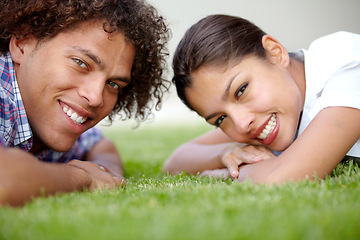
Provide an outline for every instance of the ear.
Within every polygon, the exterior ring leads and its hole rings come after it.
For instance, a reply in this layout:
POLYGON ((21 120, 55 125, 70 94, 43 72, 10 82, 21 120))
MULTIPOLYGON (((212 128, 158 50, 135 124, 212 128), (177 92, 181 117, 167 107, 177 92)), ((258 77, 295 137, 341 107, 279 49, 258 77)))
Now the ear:
POLYGON ((24 57, 31 53, 35 48, 37 43, 36 39, 32 37, 25 37, 17 38, 17 37, 13 35, 10 40, 9 45, 9 49, 12 59, 14 63, 19 64, 23 61, 24 57))
POLYGON ((266 50, 266 54, 269 60, 274 64, 279 64, 285 67, 289 66, 290 60, 289 55, 287 51, 277 40, 272 37, 268 35, 264 35, 262 39, 262 44, 265 50, 266 50))

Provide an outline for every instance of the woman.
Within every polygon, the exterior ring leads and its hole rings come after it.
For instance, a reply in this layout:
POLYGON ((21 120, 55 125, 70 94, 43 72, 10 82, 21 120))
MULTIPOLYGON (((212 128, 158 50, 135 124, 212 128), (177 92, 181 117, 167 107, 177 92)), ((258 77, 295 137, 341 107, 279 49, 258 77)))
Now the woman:
POLYGON ((268 183, 279 183, 289 180, 297 180, 316 177, 325 178, 346 155, 360 158, 360 36, 352 33, 339 32, 319 39, 312 44, 309 49, 290 53, 279 42, 245 19, 223 15, 212 15, 201 20, 189 29, 178 46, 173 61, 174 74, 173 81, 176 84, 178 95, 189 108, 195 111, 209 123, 218 128, 179 147, 165 164, 164 170, 174 174, 183 171, 190 173, 202 172, 202 175, 230 176, 241 181, 250 178, 253 182, 268 183))

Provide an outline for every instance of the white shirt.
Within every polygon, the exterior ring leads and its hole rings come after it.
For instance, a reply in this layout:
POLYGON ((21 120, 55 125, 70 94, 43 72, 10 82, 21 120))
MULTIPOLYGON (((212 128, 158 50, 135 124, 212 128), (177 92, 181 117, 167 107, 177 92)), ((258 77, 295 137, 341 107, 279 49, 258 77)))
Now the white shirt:
MULTIPOLYGON (((360 109, 360 35, 346 32, 338 32, 315 40, 310 46, 308 50, 302 50, 304 54, 306 85, 306 91, 305 100, 302 117, 298 133, 300 135, 309 124, 314 117, 324 108, 334 106, 340 106, 360 109)), ((360 138, 346 155, 360 157, 360 138)))

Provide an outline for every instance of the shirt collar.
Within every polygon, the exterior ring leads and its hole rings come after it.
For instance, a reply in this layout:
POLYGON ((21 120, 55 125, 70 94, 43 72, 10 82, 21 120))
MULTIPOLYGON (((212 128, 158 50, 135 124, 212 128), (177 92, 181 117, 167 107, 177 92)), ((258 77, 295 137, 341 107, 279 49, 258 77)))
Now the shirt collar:
POLYGON ((26 146, 21 147, 30 150, 32 143, 32 137, 33 135, 30 126, 23 103, 16 77, 15 72, 14 65, 10 53, 5 54, 0 57, 0 70, 2 73, 0 80, 1 85, 8 97, 9 98, 4 100, 9 104, 11 112, 15 112, 15 119, 11 121, 13 121, 14 126, 12 129, 13 131, 17 131, 14 138, 13 143, 14 146, 21 144, 26 146))

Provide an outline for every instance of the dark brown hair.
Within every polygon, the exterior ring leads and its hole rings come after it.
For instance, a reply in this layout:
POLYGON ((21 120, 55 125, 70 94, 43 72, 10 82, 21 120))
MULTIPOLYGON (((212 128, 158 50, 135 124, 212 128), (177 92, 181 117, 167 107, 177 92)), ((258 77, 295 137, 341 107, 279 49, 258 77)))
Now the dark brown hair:
POLYGON ((103 26, 105 32, 122 32, 134 45, 137 51, 132 69, 131 83, 123 89, 113 110, 109 115, 110 119, 118 112, 123 120, 133 117, 138 121, 144 121, 149 115, 153 106, 152 97, 156 99, 155 108, 159 109, 161 105, 161 99, 164 93, 169 89, 170 82, 162 78, 168 54, 166 46, 170 33, 163 18, 159 16, 155 8, 141 0, 0 0, 0 7, 0 52, 4 54, 8 51, 10 38, 14 35, 18 37, 30 35, 45 41, 54 37, 61 32, 69 31, 85 21, 94 20, 104 21, 103 26))
POLYGON ((191 87, 192 83, 191 74, 202 66, 207 65, 221 65, 232 62, 234 63, 238 62, 245 56, 251 54, 264 58, 265 56, 265 51, 262 45, 262 37, 266 34, 260 28, 243 18, 226 15, 210 15, 201 20, 188 29, 178 46, 174 55, 173 64, 174 75, 172 80, 175 84, 179 98, 191 109, 192 108, 186 98, 185 92, 186 88, 191 87))

